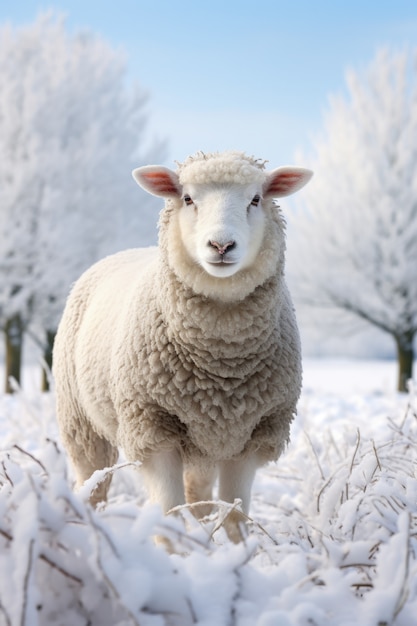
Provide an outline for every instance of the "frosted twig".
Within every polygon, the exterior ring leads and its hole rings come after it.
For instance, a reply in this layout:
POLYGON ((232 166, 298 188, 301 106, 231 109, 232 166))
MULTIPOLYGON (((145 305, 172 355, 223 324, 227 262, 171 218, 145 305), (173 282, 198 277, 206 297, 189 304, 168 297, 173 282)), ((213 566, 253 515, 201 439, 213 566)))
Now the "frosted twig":
POLYGON ((343 468, 344 467, 339 467, 326 481, 321 488, 318 493, 317 498, 317 512, 320 513, 320 500, 322 495, 327 488, 333 481, 335 477, 343 468))
POLYGON ((67 523, 76 523, 85 524, 85 522, 82 514, 73 501, 73 498, 69 499, 68 497, 64 496, 59 496, 68 506, 74 513, 77 517, 78 517, 79 521, 71 520, 67 520, 67 523))
POLYGON ((406 421, 407 421, 408 415, 411 410, 411 399, 409 398, 406 406, 402 422, 400 424, 400 429, 402 430, 404 426, 406 421))
MULTIPOLYGON (((83 585, 83 580, 70 572, 48 556, 48 555, 43 552, 39 554, 39 559, 41 560, 67 578, 78 584, 83 585)), ((33 561, 33 547, 34 541, 32 538, 30 549, 30 553, 29 562, 25 579, 25 587, 27 590, 30 571, 32 569, 33 561)), ((0 534, 6 537, 9 541, 13 541, 13 536, 5 531, 0 529, 0 534)), ((24 618, 26 608, 24 608, 24 612, 22 613, 21 624, 25 624, 27 622, 24 618)), ((57 544, 60 548, 68 552, 67 548, 61 544, 57 544)), ((25 593, 25 603, 28 601, 25 593)))
POLYGON ((171 514, 184 511, 185 510, 193 510, 194 508, 198 508, 202 506, 217 506, 220 502, 213 500, 203 500, 205 501, 200 501, 178 505, 169 510, 167 514, 171 514))
POLYGON ((375 443, 373 439, 372 440, 373 450, 376 458, 377 464, 377 468, 378 466, 379 471, 382 471, 381 463, 380 462, 377 451, 375 443))
POLYGON ((357 439, 355 448, 352 459, 350 467, 350 474, 352 473, 356 456, 356 455, 358 451, 361 439, 359 427, 357 430, 357 439))
POLYGON ((14 444, 13 447, 23 454, 29 457, 30 458, 42 468, 46 475, 48 472, 42 462, 33 455, 19 446, 18 444, 14 444))
POLYGON ((2 529, 0 529, 0 535, 3 535, 8 541, 12 541, 13 540, 13 536, 11 534, 6 531, 2 529))
POLYGON ((399 596, 398 596, 394 610, 393 619, 395 620, 403 608, 409 595, 409 591, 407 587, 407 581, 409 576, 410 554, 410 535, 411 515, 407 513, 406 540, 406 553, 405 558, 403 575, 401 588, 399 596))
MULTIPOLYGON (((96 563, 99 571, 101 575, 107 586, 112 593, 114 597, 117 601, 120 607, 124 609, 135 626, 141 626, 135 616, 130 610, 123 602, 117 589, 113 582, 107 574, 103 567, 101 560, 100 545, 100 536, 97 530, 97 527, 92 523, 93 534, 95 539, 96 549, 96 563)), ((109 540, 109 545, 113 546, 109 540)), ((117 556, 117 552, 115 549, 115 553, 117 556)))
POLYGON ((117 559, 121 560, 121 556, 118 551, 113 541, 108 534, 103 528, 103 527, 98 525, 93 518, 91 512, 87 507, 86 511, 91 527, 93 528, 97 536, 98 536, 97 530, 99 529, 101 534, 106 540, 114 555, 117 559))
POLYGON ((403 511, 403 507, 399 506, 400 510, 396 510, 398 509, 392 504, 391 500, 396 504, 397 504, 394 499, 395 498, 384 496, 386 495, 382 495, 380 498, 381 504, 383 500, 384 501, 386 502, 388 507, 389 507, 397 514, 399 514, 402 509, 403 511))
POLYGON ((330 430, 328 434, 330 443, 331 443, 336 451, 337 455, 338 455, 339 459, 342 459, 342 455, 338 446, 334 438, 332 430, 330 430))
POLYGON ((186 603, 190 613, 193 625, 198 623, 197 614, 196 616, 195 610, 189 597, 187 595, 186 597, 186 603))
POLYGON ((369 559, 371 560, 375 559, 376 556, 380 549, 381 543, 381 541, 379 541, 371 547, 369 551, 369 559))
POLYGON ((3 460, 2 464, 3 470, 5 477, 8 481, 13 488, 14 486, 14 484, 7 471, 6 468, 5 462, 3 460))
MULTIPOLYGON (((179 512, 181 512, 184 510, 193 510, 194 508, 198 508, 202 506, 206 506, 219 507, 219 501, 211 500, 201 501, 189 503, 175 507, 168 512, 168 514, 179 512)), ((276 545, 280 545, 268 532, 260 523, 256 521, 252 518, 241 511, 240 513, 244 519, 249 522, 254 526, 255 526, 276 545)), ((225 519, 224 517, 222 523, 213 530, 210 536, 212 538, 213 534, 223 525, 225 519)), ((228 512, 226 516, 235 508, 232 504, 232 508, 228 512)), ((197 520, 203 527, 202 520, 197 520)), ((192 539, 191 537, 188 539, 192 539)))
MULTIPOLYGON (((253 524, 266 536, 267 536, 274 545, 277 546, 279 545, 279 542, 271 536, 269 532, 258 522, 247 516, 246 516, 248 521, 249 521, 253 524)), ((311 541, 309 536, 307 536, 307 537, 311 545, 311 541)))
POLYGON ((85 481, 83 486, 78 493, 82 493, 86 490, 90 498, 94 492, 97 488, 108 476, 113 474, 120 469, 131 466, 138 467, 142 464, 138 461, 127 461, 125 462, 119 463, 112 466, 95 471, 90 478, 85 481))
POLYGON ((393 495, 391 495, 390 498, 398 508, 401 512, 402 511, 406 508, 406 504, 405 503, 400 501, 399 498, 393 495))
POLYGON ((297 588, 300 589, 304 586, 309 583, 312 583, 318 586, 325 586, 325 585, 324 581, 320 578, 318 573, 314 572, 313 572, 299 581, 297 584, 297 588))
POLYGON ((375 567, 375 563, 350 563, 348 564, 343 564, 339 565, 340 570, 341 569, 358 568, 371 568, 375 567))
MULTIPOLYGON (((195 547, 198 546, 207 549, 208 546, 198 539, 194 537, 190 536, 185 532, 173 527, 168 524, 158 523, 156 527, 159 531, 163 531, 161 534, 164 538, 170 540, 169 535, 174 536, 176 540, 180 542, 182 546, 186 546, 187 544, 191 544, 195 547)), ((172 512, 174 512, 174 508, 166 514, 168 515, 172 512)))
POLYGON ((210 535, 211 540, 215 533, 221 528, 225 526, 229 517, 234 511, 238 510, 239 516, 243 519, 256 525, 268 537, 275 545, 279 545, 264 528, 245 513, 240 509, 236 508, 241 506, 242 502, 239 498, 236 498, 233 504, 229 502, 216 502, 219 510, 219 516, 217 522, 214 527, 210 535))
POLYGON ((25 574, 23 586, 23 596, 22 607, 21 620, 20 624, 23 626, 26 624, 26 617, 28 598, 28 589, 30 576, 32 571, 33 561, 33 552, 35 540, 32 538, 29 544, 29 551, 27 568, 25 574))
POLYGON ((236 510, 238 506, 240 506, 242 500, 235 499, 234 503, 218 503, 218 510, 219 512, 218 519, 210 535, 212 539, 214 535, 221 527, 223 527, 227 519, 232 512, 236 510))
POLYGON ((62 453, 58 445, 57 441, 54 440, 49 437, 46 437, 45 440, 47 443, 51 443, 54 447, 57 454, 59 455, 63 454, 62 453))
POLYGON ((317 463, 322 480, 326 479, 319 460, 318 455, 309 436, 306 431, 304 433, 306 438, 309 443, 317 463))
POLYGON ((83 584, 83 580, 77 576, 69 572, 63 568, 43 553, 41 553, 38 558, 46 563, 52 568, 56 570, 66 577, 81 585, 83 584))
POLYGON ((351 586, 357 590, 364 588, 373 589, 374 587, 373 583, 369 582, 363 583, 352 583, 351 586))

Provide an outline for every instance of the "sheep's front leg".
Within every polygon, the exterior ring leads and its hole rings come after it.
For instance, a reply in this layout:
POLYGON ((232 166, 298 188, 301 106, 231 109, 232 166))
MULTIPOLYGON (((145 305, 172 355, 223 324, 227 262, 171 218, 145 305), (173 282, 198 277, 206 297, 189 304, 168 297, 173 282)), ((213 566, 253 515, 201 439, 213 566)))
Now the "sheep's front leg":
MULTIPOLYGON (((219 499, 232 503, 238 497, 242 502, 242 510, 244 514, 248 514, 250 503, 251 489, 256 471, 260 464, 256 455, 249 455, 242 458, 220 463, 219 490, 219 499)), ((244 528, 245 516, 238 509, 234 509, 225 520, 225 529, 230 539, 235 542, 239 542, 243 539, 245 534, 241 529, 244 528)))
MULTIPOLYGON (((185 491, 186 503, 193 504, 199 502, 212 500, 212 491, 214 482, 216 478, 216 466, 206 465, 186 465, 184 473, 185 491)), ((191 508, 196 518, 200 519, 211 513, 212 506, 208 504, 200 504, 191 508)))
POLYGON ((169 449, 153 453, 142 463, 141 470, 145 485, 151 500, 160 504, 165 513, 177 506, 185 503, 183 477, 183 466, 181 457, 178 451, 174 449, 169 449))

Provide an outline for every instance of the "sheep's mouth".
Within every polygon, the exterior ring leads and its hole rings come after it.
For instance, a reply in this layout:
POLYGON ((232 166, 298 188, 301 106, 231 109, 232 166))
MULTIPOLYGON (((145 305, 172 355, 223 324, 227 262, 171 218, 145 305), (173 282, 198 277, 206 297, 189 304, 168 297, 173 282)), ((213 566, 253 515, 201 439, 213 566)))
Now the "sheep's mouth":
POLYGON ((232 260, 225 259, 223 258, 219 258, 218 260, 214 261, 209 261, 207 262, 211 265, 219 266, 224 265, 231 265, 236 264, 236 261, 232 260))

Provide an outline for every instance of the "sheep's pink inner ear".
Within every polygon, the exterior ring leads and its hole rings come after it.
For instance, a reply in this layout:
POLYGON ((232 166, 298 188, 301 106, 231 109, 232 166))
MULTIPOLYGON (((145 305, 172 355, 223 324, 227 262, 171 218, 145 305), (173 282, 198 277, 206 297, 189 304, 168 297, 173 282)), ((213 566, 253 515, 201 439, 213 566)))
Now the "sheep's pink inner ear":
POLYGON ((296 192, 304 186, 311 178, 314 173, 310 170, 303 168, 286 166, 275 169, 270 173, 264 186, 263 195, 276 198, 286 196, 296 192))
POLYGON ((167 168, 159 166, 144 166, 134 170, 132 174, 137 183, 145 190, 154 195, 162 197, 180 197, 181 195, 180 186, 177 174, 167 168))

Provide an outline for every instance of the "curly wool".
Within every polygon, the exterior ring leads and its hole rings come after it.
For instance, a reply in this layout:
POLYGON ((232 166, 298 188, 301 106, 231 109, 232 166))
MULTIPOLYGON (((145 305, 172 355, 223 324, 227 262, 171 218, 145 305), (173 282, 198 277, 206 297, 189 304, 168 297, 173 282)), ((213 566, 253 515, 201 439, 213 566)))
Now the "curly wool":
POLYGON ((189 157, 182 164, 177 162, 179 179, 181 184, 192 183, 209 183, 213 182, 224 183, 245 184, 255 182, 262 182, 266 179, 265 162, 248 156, 244 153, 239 151, 228 151, 224 152, 206 153, 201 152, 189 157))
MULTIPOLYGON (((296 407, 301 376, 300 366, 295 366, 295 355, 299 354, 299 344, 287 291, 281 289, 277 299, 278 280, 275 276, 245 300, 244 307, 238 305, 222 307, 203 297, 196 297, 165 267, 153 282, 152 297, 147 303, 147 324, 130 350, 124 351, 122 368, 127 372, 127 365, 135 354, 141 371, 140 379, 132 373, 115 391, 115 408, 120 414, 123 427, 120 444, 131 457, 140 458, 163 445, 171 446, 175 440, 185 460, 195 464, 203 458, 212 462, 228 459, 257 450, 264 461, 277 459, 289 437, 289 426, 296 407), (146 408, 140 420, 135 420, 138 405, 146 408), (127 393, 132 397, 132 403, 125 403, 127 393)), ((124 336, 120 344, 126 345, 124 336)))

